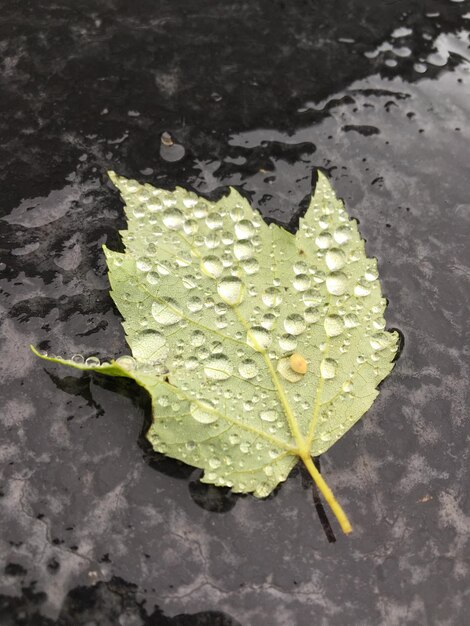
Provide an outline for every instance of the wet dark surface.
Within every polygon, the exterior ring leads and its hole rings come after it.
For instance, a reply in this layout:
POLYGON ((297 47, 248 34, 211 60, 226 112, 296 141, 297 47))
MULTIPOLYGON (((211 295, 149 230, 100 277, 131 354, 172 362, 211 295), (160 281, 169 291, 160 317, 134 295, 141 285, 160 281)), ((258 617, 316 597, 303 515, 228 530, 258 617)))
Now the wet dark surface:
POLYGON ((1 310, 2 373, 0 521, 1 579, 0 624, 5 625, 236 625, 465 625, 470 610, 469 381, 470 181, 468 164, 470 95, 469 50, 470 2, 315 2, 105 1, 47 2, 0 2, 1 90, 1 310), (198 471, 151 454, 140 437, 149 411, 148 401, 135 386, 122 387, 41 364, 27 349, 30 342, 66 356, 77 352, 107 356, 126 352, 119 318, 110 299, 101 244, 119 247, 118 229, 124 226, 123 209, 105 174, 108 169, 162 186, 183 185, 203 193, 220 192, 225 185, 236 185, 267 218, 292 227, 305 205, 316 167, 324 168, 360 225, 370 255, 378 256, 383 288, 390 301, 388 323, 403 330, 406 348, 369 414, 322 458, 322 470, 353 521, 354 535, 339 538, 331 544, 325 536, 307 484, 297 472, 266 502, 197 484, 198 471), (177 146, 162 146, 161 133, 170 132, 177 146))

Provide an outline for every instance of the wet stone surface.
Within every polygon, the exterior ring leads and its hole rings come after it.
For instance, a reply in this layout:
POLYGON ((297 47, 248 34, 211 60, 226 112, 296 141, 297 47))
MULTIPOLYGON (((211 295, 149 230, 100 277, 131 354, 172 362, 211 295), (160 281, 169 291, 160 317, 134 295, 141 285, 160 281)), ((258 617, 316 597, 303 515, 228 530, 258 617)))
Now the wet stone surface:
POLYGON ((470 502, 468 492, 468 357, 470 193, 468 164, 470 89, 469 2, 433 1, 377 3, 358 1, 330 3, 141 2, 138 6, 119 1, 37 2, 3 5, 0 19, 1 65, 1 308, 2 375, 0 519, 0 623, 14 625, 269 624, 464 625, 470 606, 470 502), (148 400, 136 386, 80 375, 38 362, 28 350, 30 342, 61 355, 112 356, 127 352, 119 317, 109 297, 102 243, 120 250, 118 230, 125 226, 122 206, 105 173, 108 169, 166 188, 179 184, 203 194, 220 194, 227 185, 236 186, 266 218, 293 229, 306 205, 317 167, 327 172, 351 214, 359 219, 368 254, 377 257, 384 292, 390 301, 386 316, 389 327, 398 327, 406 338, 403 353, 368 415, 320 459, 322 470, 353 521, 354 535, 329 543, 313 503, 311 485, 298 470, 265 502, 198 483, 199 471, 153 453, 142 439, 151 413, 148 400))

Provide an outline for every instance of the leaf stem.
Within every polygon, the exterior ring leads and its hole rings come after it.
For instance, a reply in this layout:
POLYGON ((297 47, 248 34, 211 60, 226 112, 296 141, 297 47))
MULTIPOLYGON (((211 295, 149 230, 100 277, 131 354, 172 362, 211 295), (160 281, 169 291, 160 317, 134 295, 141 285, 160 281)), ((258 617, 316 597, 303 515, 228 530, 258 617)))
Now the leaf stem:
POLYGON ((302 460, 315 483, 327 502, 338 521, 342 530, 346 534, 352 533, 352 527, 345 513, 340 505, 335 498, 331 490, 314 464, 311 457, 307 454, 301 456, 302 460))

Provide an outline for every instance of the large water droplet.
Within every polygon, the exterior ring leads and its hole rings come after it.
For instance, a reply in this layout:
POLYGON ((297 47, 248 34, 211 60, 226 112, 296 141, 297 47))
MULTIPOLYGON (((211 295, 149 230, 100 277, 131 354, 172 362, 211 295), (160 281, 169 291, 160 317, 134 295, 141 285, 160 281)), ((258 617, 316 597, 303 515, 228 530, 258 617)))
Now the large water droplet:
POLYGON ((134 339, 132 345, 133 354, 142 361, 149 361, 164 360, 167 358, 169 350, 165 336, 161 332, 151 329, 147 329, 137 334, 134 339))
POLYGON ((239 365, 238 369, 241 377, 245 379, 252 379, 257 375, 258 371, 258 367, 253 359, 244 359, 239 365))
POLYGON ((167 326, 174 325, 182 319, 182 314, 175 300, 169 298, 165 298, 160 302, 154 302, 152 305, 151 312, 154 319, 160 324, 167 326))
POLYGON ((167 228, 172 230, 176 230, 180 229, 183 224, 184 220, 183 213, 178 209, 174 207, 171 207, 164 210, 162 216, 162 222, 167 228))
POLYGON ((254 326, 248 331, 247 336, 247 343, 253 348, 257 351, 262 351, 269 347, 272 341, 272 338, 269 332, 264 328, 260 326, 254 326))
POLYGON ((325 331, 328 337, 334 337, 339 335, 344 331, 344 326, 343 319, 338 315, 328 315, 324 321, 324 325, 325 331))
POLYGON ((301 334, 305 330, 306 326, 306 321, 301 315, 297 314, 290 314, 284 321, 284 327, 287 333, 296 336, 301 334))
POLYGON ((205 274, 215 278, 217 278, 222 274, 223 270, 223 265, 221 261, 217 256, 213 255, 208 255, 201 260, 201 269, 205 274))
POLYGON ((333 272, 326 277, 326 286, 329 293, 336 296, 339 296, 344 294, 347 288, 347 276, 343 272, 337 271, 339 272, 333 272))
POLYGON ((238 305, 243 301, 245 288, 243 283, 237 276, 229 276, 221 279, 217 285, 217 292, 224 302, 232 306, 238 305))
POLYGON ((215 353, 206 362, 204 366, 204 372, 207 377, 213 380, 225 380, 229 378, 233 371, 233 366, 228 357, 223 354, 215 353))
POLYGON ((336 374, 337 363, 334 359, 326 358, 321 361, 320 367, 320 371, 322 378, 327 379, 333 379, 336 374))
POLYGON ((214 406, 212 402, 208 400, 204 400, 197 402, 192 402, 190 406, 190 413, 193 418, 200 423, 205 424, 209 424, 213 423, 218 420, 218 415, 214 411, 214 406))
POLYGON ((325 259, 326 264, 329 270, 334 271, 340 270, 345 264, 346 258, 344 252, 338 248, 332 248, 326 252, 325 259))

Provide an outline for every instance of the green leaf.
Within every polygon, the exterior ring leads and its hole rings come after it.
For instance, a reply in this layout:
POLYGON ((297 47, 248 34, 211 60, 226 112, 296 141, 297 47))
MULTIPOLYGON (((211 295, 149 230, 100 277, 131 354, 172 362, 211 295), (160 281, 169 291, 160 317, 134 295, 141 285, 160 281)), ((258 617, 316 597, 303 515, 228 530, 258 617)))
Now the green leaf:
POLYGON ((146 436, 157 451, 203 469, 203 481, 264 497, 286 478, 300 457, 338 517, 345 533, 350 531, 349 522, 310 458, 324 453, 368 410, 378 393, 376 386, 391 372, 398 345, 398 333, 385 331, 383 315, 386 303, 381 294, 376 259, 368 259, 354 219, 350 219, 324 175, 319 173, 315 192, 295 236, 274 224, 268 225, 234 189, 214 204, 179 187, 170 192, 110 174, 126 205, 128 229, 121 232, 125 253, 104 249, 108 265, 111 294, 124 319, 123 325, 132 354, 100 366, 51 357, 53 361, 114 376, 129 376, 148 391, 152 398, 153 422, 146 436))

